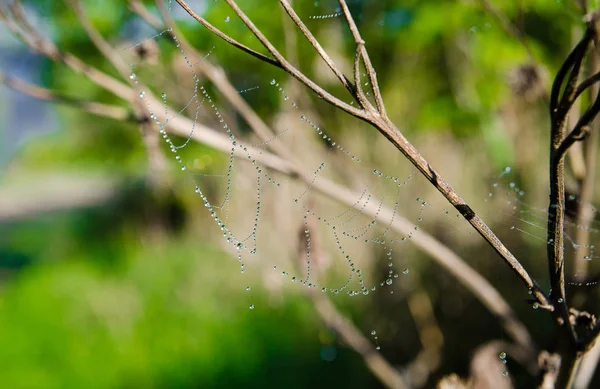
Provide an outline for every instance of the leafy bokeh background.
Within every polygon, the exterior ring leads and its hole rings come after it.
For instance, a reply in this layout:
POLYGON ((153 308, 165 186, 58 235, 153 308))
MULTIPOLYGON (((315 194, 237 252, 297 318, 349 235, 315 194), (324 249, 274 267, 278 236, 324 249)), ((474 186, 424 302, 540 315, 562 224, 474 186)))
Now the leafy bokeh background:
MULTIPOLYGON (((293 269, 299 223, 275 217, 275 210, 264 221, 262 254, 241 275, 235 254, 228 251, 215 224, 172 159, 162 175, 169 189, 156 193, 149 183, 146 153, 135 125, 91 116, 72 108, 39 102, 6 88, 0 88, 0 197, 4 211, 33 204, 58 204, 28 211, 16 218, 0 217, 0 381, 5 388, 278 388, 381 387, 359 358, 323 324, 301 288, 271 271, 282 263, 293 269)), ((432 1, 348 0, 376 67, 391 118, 472 205, 484 214, 530 271, 545 286, 544 244, 509 230, 511 222, 498 203, 485 202, 490 187, 505 166, 512 166, 512 179, 528 194, 528 201, 543 208, 546 194, 547 106, 543 92, 529 100, 511 88, 511 73, 533 61, 543 76, 538 87, 545 91, 581 26, 581 13, 568 1, 491 2, 523 31, 534 58, 476 1, 432 1)), ((393 295, 386 290, 361 299, 334 295, 335 302, 366 335, 377 327, 383 355, 399 368, 412 360, 421 347, 405 298, 415 290, 426 291, 445 339, 441 365, 427 382, 427 388, 448 372, 467 375, 470 355, 479 344, 507 337, 491 314, 464 289, 413 246, 402 251, 399 267, 409 267, 411 275, 394 284, 393 295)), ((370 170, 381 167, 405 179, 412 171, 378 133, 328 106, 276 70, 218 41, 173 5, 176 21, 189 41, 202 52, 215 51, 207 60, 222 67, 238 90, 262 86, 243 94, 255 110, 275 127, 300 125, 287 114, 280 93, 266 85, 275 77, 300 99, 321 126, 362 157, 363 171, 347 171, 341 155, 333 154, 315 137, 296 145, 295 152, 333 162, 335 179, 348 185, 375 184, 370 170)), ((445 216, 443 203, 425 181, 415 176, 401 195, 403 199, 424 198, 442 204, 425 215, 422 227, 454 249, 504 294, 542 348, 552 348, 552 322, 546 314, 532 310, 518 281, 494 253, 458 221, 445 216)), ((135 66, 137 75, 182 104, 191 84, 184 78, 180 53, 162 37, 156 37, 158 61, 141 61, 124 48, 157 34, 119 1, 84 2, 92 24, 135 66)), ((69 69, 32 53, 2 28, 0 35, 0 70, 77 98, 121 105, 126 104, 69 69)), ((96 51, 70 9, 61 1, 23 1, 35 24, 65 50, 118 78, 108 62, 96 51)), ((239 2, 276 46, 296 60, 300 68, 337 95, 345 93, 304 41, 296 36, 294 48, 289 46, 290 24, 269 1, 247 0, 239 2)), ((307 17, 335 13, 335 1, 295 2, 295 7, 322 44, 350 75, 355 44, 340 18, 315 19, 307 17)), ((241 41, 257 48, 255 39, 223 2, 189 1, 204 16, 241 41)), ((225 171, 229 156, 193 142, 181 152, 203 175, 225 171)), ((253 140, 251 132, 217 91, 205 85, 239 138, 253 140)), ((387 271, 384 252, 369 246, 360 253, 376 285, 387 271)), ((253 197, 244 180, 234 181, 234 193, 242 197, 235 211, 251 218, 253 197)), ((531 377, 514 363, 510 372, 517 387, 531 387, 531 377)), ((224 193, 225 181, 203 181, 215 197, 224 193)), ((293 201, 290 195, 268 197, 273 209, 293 201)), ((410 203, 399 212, 414 221, 420 213, 415 204, 410 203)), ((343 267, 331 269, 329 279, 344 280, 343 267)), ((207 114, 199 120, 216 128, 217 118, 207 114)), ((386 196, 393 192, 382 184, 376 191, 386 196)), ((343 262, 332 249, 332 262, 343 262)), ((153 2, 145 1, 148 9, 155 13, 153 2)))

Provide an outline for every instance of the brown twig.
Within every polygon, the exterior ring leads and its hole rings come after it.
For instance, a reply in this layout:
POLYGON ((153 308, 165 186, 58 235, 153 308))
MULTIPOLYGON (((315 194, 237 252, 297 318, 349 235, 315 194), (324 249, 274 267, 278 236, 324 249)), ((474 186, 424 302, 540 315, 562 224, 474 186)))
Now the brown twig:
MULTIPOLYGON (((376 72, 372 64, 368 53, 366 49, 365 42, 362 38, 345 0, 338 0, 339 3, 357 46, 357 49, 364 64, 369 78, 371 87, 374 95, 378 113, 383 117, 387 117, 386 111, 376 74, 376 72)), ((357 84, 357 88, 359 88, 361 84, 357 84)), ((354 75, 358 78, 360 76, 354 75)))
POLYGON ((431 374, 438 368, 441 361, 444 342, 444 337, 435 317, 434 310, 431 300, 424 290, 417 290, 410 293, 407 297, 408 307, 417 329, 422 349, 410 364, 406 366, 404 374, 405 380, 409 382, 411 387, 424 387, 431 374))
POLYGON ((300 30, 306 38, 313 46, 317 52, 326 63, 346 89, 354 96, 355 94, 355 86, 350 81, 337 67, 331 58, 318 42, 313 35, 293 9, 288 0, 279 0, 282 6, 291 19, 300 30))
MULTIPOLYGON (((276 61, 265 59, 269 57, 259 59, 283 69, 312 90, 319 96, 331 104, 361 119, 366 120, 367 116, 365 112, 343 101, 326 91, 288 62, 237 5, 235 1, 229 0, 225 0, 231 8, 257 38, 266 49, 272 54, 276 61)), ((176 0, 191 16, 215 34, 229 43, 241 49, 243 49, 234 42, 228 36, 209 24, 208 22, 194 13, 184 0, 176 0)))
MULTIPOLYGON (((564 158, 565 154, 576 141, 583 140, 590 132, 589 126, 600 110, 600 95, 597 91, 592 97, 592 103, 581 116, 571 131, 567 134, 566 127, 568 114, 576 99, 586 88, 593 87, 598 78, 595 74, 577 87, 583 61, 593 40, 598 42, 598 12, 586 16, 587 27, 582 39, 569 55, 557 74, 552 90, 550 112, 551 122, 550 169, 550 203, 548 211, 548 260, 552 290, 551 301, 557 309, 555 315, 563 336, 563 343, 560 347, 560 366, 556 380, 556 389, 571 388, 582 355, 588 351, 595 340, 600 326, 596 321, 595 317, 585 312, 579 312, 569 307, 565 296, 564 241, 565 195, 564 158)), ((596 170, 592 169, 586 174, 592 174, 596 170)))
MULTIPOLYGON (((578 210, 576 218, 576 223, 578 227, 575 232, 575 241, 579 246, 575 253, 574 264, 574 276, 576 280, 583 280, 587 278, 587 272, 589 261, 587 258, 589 255, 589 227, 592 221, 595 213, 591 204, 594 190, 597 156, 597 151, 600 127, 600 123, 597 119, 590 124, 591 128, 590 134, 585 143, 585 174, 580 183, 578 198, 578 210)), ((597 48, 593 48, 591 59, 591 68, 594 75, 582 83, 582 85, 595 76, 596 81, 600 80, 600 64, 598 59, 597 48)), ((594 99, 600 91, 596 82, 593 85, 590 89, 590 100, 594 99)))
POLYGON ((65 95, 27 82, 19 78, 5 75, 0 71, 0 83, 20 92, 40 100, 58 103, 68 105, 81 110, 95 115, 109 118, 120 121, 135 121, 133 114, 124 107, 82 100, 65 95))
MULTIPOLYGON (((144 144, 148 158, 148 164, 150 172, 151 183, 157 191, 162 185, 162 178, 166 163, 159 145, 158 132, 153 128, 153 124, 150 118, 150 114, 140 99, 134 99, 131 103, 140 124, 139 129, 143 144, 144 144)), ((136 79, 135 81, 130 77, 131 69, 123 59, 118 51, 113 48, 96 29, 89 21, 85 13, 81 0, 65 0, 73 10, 79 22, 82 26, 90 39, 103 56, 114 66, 123 79, 127 80, 132 88, 148 89, 145 85, 141 84, 136 79)))
POLYGON ((380 352, 376 351, 372 343, 356 328, 354 324, 340 313, 329 299, 313 290, 311 294, 316 310, 327 325, 335 330, 349 346, 359 354, 364 360, 366 365, 373 373, 387 388, 396 389, 407 388, 401 376, 396 369, 387 362, 380 352))

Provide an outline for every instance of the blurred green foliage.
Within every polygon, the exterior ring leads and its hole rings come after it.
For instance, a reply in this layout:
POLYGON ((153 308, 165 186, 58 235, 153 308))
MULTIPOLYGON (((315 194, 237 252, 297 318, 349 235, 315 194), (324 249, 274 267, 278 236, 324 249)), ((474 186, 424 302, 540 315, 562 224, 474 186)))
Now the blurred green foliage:
POLYGON ((35 266, 3 289, 0 304, 0 378, 6 388, 215 388, 236 387, 261 388, 266 386, 297 388, 331 385, 355 386, 358 376, 362 386, 369 383, 359 359, 343 349, 335 363, 324 363, 320 357, 319 329, 307 300, 290 295, 284 304, 270 302, 260 289, 247 291, 242 287, 237 263, 222 253, 190 241, 175 240, 167 245, 153 245, 144 248, 130 244, 117 260, 123 265, 119 269, 108 272, 97 269, 87 256, 35 266), (349 365, 363 374, 355 376, 344 374, 349 365), (249 301, 256 307, 249 310, 249 301))

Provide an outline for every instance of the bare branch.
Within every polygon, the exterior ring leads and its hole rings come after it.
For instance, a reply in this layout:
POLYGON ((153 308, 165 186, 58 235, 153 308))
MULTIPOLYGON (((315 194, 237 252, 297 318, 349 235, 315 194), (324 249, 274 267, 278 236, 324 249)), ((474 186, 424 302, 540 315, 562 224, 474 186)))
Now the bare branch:
POLYGON ((310 31, 295 12, 290 4, 288 0, 280 0, 280 3, 291 19, 304 35, 309 42, 311 44, 344 86, 354 97, 355 94, 355 87, 345 75, 341 72, 310 31))
POLYGON ((227 35, 211 24, 205 19, 193 11, 189 5, 184 1, 177 0, 180 6, 192 17, 211 32, 213 33, 228 43, 253 56, 259 59, 272 65, 283 69, 283 65, 278 60, 271 58, 252 49, 244 45, 227 35))
POLYGON ((397 388, 395 389, 407 388, 400 375, 382 356, 355 326, 352 322, 339 313, 331 301, 324 296, 313 292, 313 300, 317 311, 327 325, 334 329, 344 340, 349 346, 362 356, 367 366, 388 389, 397 388))
POLYGON ((374 110, 374 108, 369 101, 363 89, 361 81, 361 74, 360 70, 361 58, 361 47, 365 44, 362 42, 357 45, 356 52, 354 60, 354 76, 356 88, 356 95, 359 103, 362 108, 372 111, 374 110))
POLYGON ((85 30, 93 43, 107 60, 111 63, 124 78, 128 80, 130 70, 127 64, 115 49, 114 50, 102 36, 88 20, 85 14, 81 0, 65 0, 72 8, 79 22, 85 30))
MULTIPOLYGON (((366 112, 346 103, 338 98, 332 95, 314 82, 287 61, 270 42, 237 5, 233 0, 225 0, 232 9, 258 39, 261 43, 275 58, 279 66, 312 90, 319 96, 331 104, 363 120, 367 120, 368 116, 366 112)), ((184 0, 176 0, 186 11, 191 10, 184 0)), ((216 34, 222 38, 226 35, 221 33, 222 35, 216 34)), ((234 45, 234 43, 227 41, 234 45)))
MULTIPOLYGON (((345 0, 338 0, 340 6, 354 38, 357 48, 364 63, 373 93, 379 114, 386 118, 387 116, 382 96, 380 91, 375 69, 372 64, 370 58, 366 49, 364 40, 362 38, 345 0)), ((358 89, 360 85, 356 85, 358 89)))
MULTIPOLYGON (((559 70, 555 78, 550 95, 550 115, 553 121, 555 118, 562 117, 565 115, 564 111, 569 109, 572 104, 575 89, 573 84, 570 87, 573 92, 569 94, 564 93, 561 99, 560 95, 564 81, 570 71, 571 73, 570 82, 573 83, 572 70, 578 62, 580 67, 582 59, 592 37, 590 32, 587 29, 584 36, 576 46, 570 53, 559 70)), ((580 69, 578 69, 576 73, 578 75, 580 69)))
POLYGON ((75 72, 84 75, 91 81, 104 89, 110 90, 119 97, 125 100, 130 100, 134 95, 134 91, 126 85, 112 77, 85 63, 78 58, 69 53, 63 53, 50 41, 44 38, 29 26, 29 32, 21 23, 21 27, 14 22, 18 21, 23 23, 28 26, 25 19, 21 20, 16 14, 13 19, 3 11, 0 6, 0 19, 14 35, 20 39, 34 51, 43 54, 53 61, 65 64, 75 72))
MULTIPOLYGON (((591 204, 594 190, 596 171, 598 142, 600 137, 600 122, 594 119, 590 125, 590 134, 585 143, 585 175, 581 181, 578 197, 578 202, 579 206, 576 218, 576 223, 579 227, 575 230, 575 240, 579 245, 579 249, 575 251, 574 267, 576 281, 586 279, 587 275, 590 236, 589 227, 593 220, 594 216, 594 211, 591 204)), ((593 71, 600 71, 597 49, 594 49, 592 53, 591 64, 593 71)), ((597 82, 590 89, 590 94, 592 99, 600 93, 597 82)), ((600 73, 597 73, 588 79, 592 78, 600 73)))
MULTIPOLYGON (((140 124, 139 129, 142 140, 146 150, 150 172, 151 182, 157 190, 162 185, 162 174, 166 165, 166 162, 161 150, 157 131, 154 128, 148 111, 141 100, 134 99, 131 103, 140 124)), ((93 43, 107 60, 114 66, 122 78, 128 81, 132 88, 137 87, 147 90, 147 87, 130 77, 131 70, 118 51, 113 48, 88 20, 83 8, 81 0, 65 0, 71 7, 74 11, 78 20, 83 27, 93 43)))
POLYGON ((120 121, 135 121, 133 114, 124 107, 82 100, 61 94, 57 92, 31 84, 19 78, 5 75, 0 71, 0 83, 20 92, 40 100, 55 102, 61 104, 65 104, 95 115, 109 118, 120 121))

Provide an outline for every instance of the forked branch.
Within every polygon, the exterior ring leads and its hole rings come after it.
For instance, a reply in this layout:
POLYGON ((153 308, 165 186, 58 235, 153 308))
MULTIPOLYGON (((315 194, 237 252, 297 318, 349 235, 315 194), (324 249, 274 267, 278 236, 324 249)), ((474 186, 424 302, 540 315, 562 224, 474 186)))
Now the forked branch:
MULTIPOLYGON (((511 267, 534 296, 541 308, 549 310, 554 309, 541 289, 520 263, 483 221, 465 202, 454 190, 429 164, 397 129, 387 116, 379 88, 375 71, 372 65, 357 27, 345 1, 341 0, 339 2, 353 36, 357 44, 357 59, 355 59, 355 73, 360 70, 356 60, 363 60, 374 93, 377 110, 370 109, 364 100, 359 98, 360 84, 355 81, 357 94, 355 97, 362 108, 357 108, 345 103, 331 95, 303 74, 285 59, 239 7, 235 0, 225 0, 232 9, 277 61, 282 68, 331 104, 367 122, 377 129, 401 151, 407 158, 438 190, 500 255, 511 267)), ((191 9, 184 0, 176 0, 188 13, 206 27, 209 23, 190 14, 191 9)), ((218 31, 217 35, 229 42, 231 38, 225 39, 222 32, 218 31)), ((355 74, 354 77, 357 81, 359 76, 355 74)))

